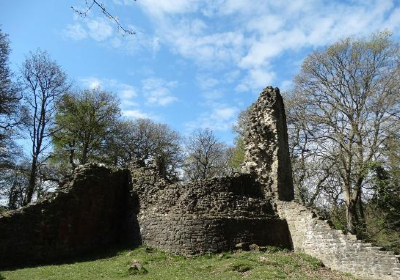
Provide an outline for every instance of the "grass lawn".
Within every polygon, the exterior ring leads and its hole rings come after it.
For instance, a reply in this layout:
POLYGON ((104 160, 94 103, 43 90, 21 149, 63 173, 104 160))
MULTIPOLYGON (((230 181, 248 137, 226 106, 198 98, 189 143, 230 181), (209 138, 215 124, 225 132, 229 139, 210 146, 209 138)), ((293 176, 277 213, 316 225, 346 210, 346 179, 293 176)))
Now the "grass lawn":
POLYGON ((64 279, 68 280, 81 279, 139 279, 163 280, 174 279, 216 279, 221 280, 242 279, 294 279, 298 280, 323 279, 355 279, 355 278, 331 271, 323 266, 319 261, 305 254, 289 252, 284 250, 279 250, 273 247, 264 252, 249 252, 239 251, 191 257, 178 256, 155 249, 142 246, 134 249, 122 249, 110 252, 106 256, 102 255, 93 256, 75 262, 53 265, 48 265, 10 270, 0 271, 0 280, 31 280, 64 279), (140 271, 127 269, 132 261, 138 262, 144 266, 140 271))

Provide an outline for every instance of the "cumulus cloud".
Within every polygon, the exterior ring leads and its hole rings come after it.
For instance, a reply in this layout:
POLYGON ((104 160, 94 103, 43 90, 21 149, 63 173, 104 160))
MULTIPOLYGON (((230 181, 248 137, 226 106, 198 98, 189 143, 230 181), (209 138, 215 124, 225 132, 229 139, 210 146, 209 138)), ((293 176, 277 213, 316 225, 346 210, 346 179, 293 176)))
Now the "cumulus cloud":
POLYGON ((154 16, 161 17, 167 14, 178 14, 196 11, 198 7, 200 0, 165 0, 161 1, 157 0, 142 0, 137 3, 149 13, 153 14, 154 16))
POLYGON ((216 70, 237 68, 244 74, 237 87, 243 90, 251 90, 255 88, 265 86, 265 82, 272 83, 276 78, 273 68, 277 58, 285 52, 297 52, 303 50, 310 50, 328 45, 343 37, 368 35, 372 32, 386 29, 395 30, 400 27, 400 8, 396 7, 393 0, 354 1, 332 2, 320 0, 276 1, 255 0, 250 3, 240 0, 194 1, 174 0, 163 1, 151 0, 144 0, 137 3, 153 20, 156 24, 161 43, 168 45, 174 52, 197 63, 200 67, 216 70), (204 21, 204 17, 209 17, 210 21, 204 21))
POLYGON ((256 91, 268 85, 271 85, 275 79, 276 74, 272 71, 267 69, 259 68, 254 68, 249 70, 247 74, 240 82, 236 87, 236 90, 240 92, 251 91, 256 91))
POLYGON ((68 38, 75 40, 82 40, 88 38, 92 38, 93 40, 101 42, 113 36, 114 32, 113 28, 108 20, 103 18, 97 17, 98 18, 84 19, 76 18, 76 22, 72 24, 67 25, 67 26, 63 31, 64 35, 68 38))
POLYGON ((80 81, 84 86, 89 88, 92 89, 98 88, 102 87, 102 80, 98 79, 100 78, 92 77, 88 77, 84 78, 81 78, 80 81))
POLYGON ((142 81, 143 87, 142 85, 142 90, 148 104, 158 105, 161 106, 165 106, 177 101, 179 99, 173 95, 171 91, 177 85, 177 81, 165 81, 164 79, 156 78, 150 78, 142 81))
POLYGON ((153 119, 154 117, 154 116, 147 114, 139 110, 122 110, 122 115, 125 117, 135 119, 141 118, 144 119, 153 119))
POLYGON ((113 35, 113 28, 112 28, 110 23, 107 19, 101 18, 98 18, 94 19, 90 19, 86 21, 86 24, 88 29, 88 33, 91 38, 97 41, 103 41, 107 39, 113 35))
POLYGON ((121 105, 123 109, 138 106, 137 102, 134 99, 138 96, 136 88, 134 86, 124 83, 117 81, 119 80, 112 79, 92 77, 87 77, 79 79, 82 85, 91 89, 97 88, 101 88, 105 90, 111 91, 116 93, 121 101, 121 105))
POLYGON ((209 75, 202 74, 198 74, 200 75, 197 75, 196 79, 199 85, 202 90, 208 90, 212 88, 213 88, 219 84, 219 81, 209 75))
POLYGON ((231 130, 236 120, 239 109, 234 106, 229 106, 225 104, 219 104, 215 103, 217 104, 212 104, 212 110, 202 113, 196 120, 186 123, 186 127, 189 131, 200 128, 204 129, 208 128, 214 131, 226 131, 231 130))
POLYGON ((74 40, 82 40, 88 37, 87 33, 83 26, 81 24, 77 23, 73 24, 69 24, 64 31, 64 35, 68 38, 70 38, 74 40))
MULTIPOLYGON (((150 52, 154 58, 161 47, 160 38, 156 35, 150 35, 145 31, 138 27, 130 24, 125 25, 126 29, 135 31, 135 35, 125 36, 121 32, 110 20, 104 17, 94 17, 89 14, 87 18, 74 17, 74 23, 68 25, 62 32, 63 36, 66 38, 78 41, 78 40, 91 39, 102 44, 103 46, 110 47, 122 53, 130 55, 143 51, 150 52)), ((115 3, 127 5, 128 1, 115 3)))

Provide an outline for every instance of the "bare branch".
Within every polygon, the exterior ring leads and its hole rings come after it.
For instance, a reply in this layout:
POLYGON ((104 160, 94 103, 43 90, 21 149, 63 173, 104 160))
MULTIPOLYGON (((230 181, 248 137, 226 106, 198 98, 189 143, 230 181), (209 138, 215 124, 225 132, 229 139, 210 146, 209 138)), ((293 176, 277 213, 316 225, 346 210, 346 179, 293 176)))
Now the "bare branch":
POLYGON ((82 17, 86 17, 90 11, 94 6, 97 6, 105 16, 116 24, 118 30, 123 30, 121 31, 125 34, 132 35, 136 34, 135 32, 131 30, 126 28, 119 22, 118 18, 110 13, 106 8, 104 4, 99 2, 98 0, 94 0, 90 3, 86 0, 86 9, 84 10, 80 10, 72 6, 71 7, 72 10, 80 16, 82 17))

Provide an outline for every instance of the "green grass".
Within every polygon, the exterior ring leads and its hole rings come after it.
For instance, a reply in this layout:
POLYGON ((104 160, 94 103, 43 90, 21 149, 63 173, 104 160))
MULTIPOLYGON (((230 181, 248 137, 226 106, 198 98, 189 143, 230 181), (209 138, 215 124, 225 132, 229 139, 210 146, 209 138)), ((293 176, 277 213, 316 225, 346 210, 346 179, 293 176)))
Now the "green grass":
POLYGON ((74 262, 56 265, 48 265, 18 269, 14 270, 0 271, 0 280, 16 280, 26 279, 30 280, 93 279, 149 279, 153 280, 186 279, 216 279, 220 280, 243 279, 294 279, 298 280, 323 279, 355 279, 324 268, 321 262, 307 255, 271 248, 264 252, 248 252, 240 251, 217 254, 210 254, 194 257, 186 257, 169 254, 153 248, 140 247, 132 250, 124 249, 111 252, 107 255, 100 255, 74 262), (140 262, 144 268, 140 271, 133 271, 128 269, 130 264, 134 260, 140 262))

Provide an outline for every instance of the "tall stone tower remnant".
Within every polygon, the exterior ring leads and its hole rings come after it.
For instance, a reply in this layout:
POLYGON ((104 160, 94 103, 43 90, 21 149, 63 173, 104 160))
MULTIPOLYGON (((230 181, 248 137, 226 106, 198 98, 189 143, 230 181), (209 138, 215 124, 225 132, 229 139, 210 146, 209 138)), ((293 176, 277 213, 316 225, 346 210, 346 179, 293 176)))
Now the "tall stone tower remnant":
POLYGON ((255 173, 267 196, 273 196, 280 200, 289 201, 294 199, 294 193, 291 164, 289 153, 286 118, 283 99, 278 88, 274 88, 269 86, 262 91, 256 102, 251 105, 249 120, 245 135, 245 160, 241 170, 246 173, 255 173))

